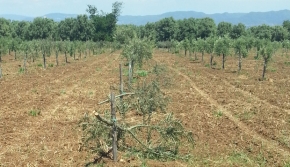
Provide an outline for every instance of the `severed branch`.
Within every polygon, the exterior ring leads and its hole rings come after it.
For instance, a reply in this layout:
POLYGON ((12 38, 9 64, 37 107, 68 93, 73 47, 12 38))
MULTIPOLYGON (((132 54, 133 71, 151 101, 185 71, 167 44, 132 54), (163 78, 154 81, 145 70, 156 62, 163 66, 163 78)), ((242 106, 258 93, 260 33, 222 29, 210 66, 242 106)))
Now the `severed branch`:
MULTIPOLYGON (((115 125, 117 129, 121 130, 122 131, 126 131, 131 134, 134 139, 141 145, 145 148, 149 150, 153 150, 152 149, 148 147, 139 140, 134 134, 131 130, 135 128, 142 127, 148 127, 148 125, 139 125, 124 129, 116 125, 115 125)), ((108 121, 104 119, 100 116, 98 112, 94 111, 94 114, 96 118, 100 121, 104 123, 108 126, 113 126, 113 123, 111 123, 108 121)))
MULTIPOLYGON (((115 98, 119 98, 127 95, 133 95, 136 93, 125 93, 115 96, 115 98)), ((111 101, 110 100, 110 99, 108 99, 106 100, 98 103, 98 105, 111 101)))
MULTIPOLYGON (((163 153, 157 151, 153 148, 150 148, 150 145, 148 145, 139 139, 137 135, 136 137, 136 134, 134 134, 133 130, 137 128, 137 129, 143 127, 147 127, 155 129, 159 134, 163 133, 168 129, 165 127, 153 126, 149 125, 145 125, 139 124, 141 125, 135 125, 127 128, 118 126, 119 125, 115 125, 118 130, 129 133, 132 138, 141 146, 145 149, 153 153, 154 154, 159 155, 163 153)), ((95 118, 102 122, 108 126, 113 126, 113 123, 112 123, 105 119, 101 117, 97 111, 94 111, 95 118)), ((185 134, 186 136, 190 135, 191 137, 192 133, 193 132, 187 132, 175 130, 174 133, 180 135, 185 134)), ((113 150, 111 149, 107 152, 109 153, 113 150)))
POLYGON ((101 117, 98 112, 94 111, 94 114, 97 119, 104 123, 108 126, 113 126, 113 123, 111 123, 101 117))
MULTIPOLYGON (((116 125, 116 126, 119 130, 126 131, 130 131, 137 128, 144 127, 158 128, 158 126, 142 125, 136 125, 125 129, 116 125)), ((100 121, 104 123, 108 126, 113 126, 113 123, 111 123, 100 116, 100 115, 95 109, 94 113, 95 117, 100 121)))
MULTIPOLYGON (((100 121, 104 123, 108 126, 113 126, 113 123, 111 123, 100 116, 98 112, 94 111, 94 114, 96 118, 100 121)), ((114 126, 118 127, 116 128, 122 131, 126 131, 127 130, 120 127, 117 125, 114 126)))

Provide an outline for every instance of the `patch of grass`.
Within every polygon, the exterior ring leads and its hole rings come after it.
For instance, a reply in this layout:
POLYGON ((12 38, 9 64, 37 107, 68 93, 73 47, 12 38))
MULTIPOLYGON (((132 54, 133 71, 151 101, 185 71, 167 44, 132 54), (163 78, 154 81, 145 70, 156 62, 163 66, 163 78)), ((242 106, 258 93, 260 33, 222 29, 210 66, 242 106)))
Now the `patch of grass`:
POLYGON ((39 67, 40 67, 44 66, 40 63, 36 65, 39 67))
POLYGON ((239 118, 243 120, 248 120, 252 118, 255 114, 255 112, 246 111, 244 112, 240 114, 239 113, 239 118))
POLYGON ((266 166, 267 162, 266 156, 265 158, 264 156, 261 152, 256 158, 255 156, 255 163, 258 163, 260 167, 261 166, 262 167, 262 166, 266 166))
POLYGON ((93 91, 89 91, 88 94, 89 96, 93 96, 94 94, 94 92, 93 91))
POLYGON ((289 133, 285 132, 287 131, 282 130, 280 136, 278 140, 279 140, 279 142, 288 147, 290 147, 290 140, 289 133))
POLYGON ((34 93, 37 93, 37 90, 35 89, 30 90, 34 93))
POLYGON ((20 67, 18 71, 20 73, 24 73, 25 71, 25 69, 21 67, 20 67))
POLYGON ((282 167, 290 167, 290 160, 289 162, 285 162, 284 166, 282 167))
POLYGON ((53 67, 55 65, 51 63, 51 64, 48 65, 48 67, 53 67))
POLYGON ((65 90, 61 90, 60 94, 61 93, 62 94, 66 94, 66 91, 65 90))
POLYGON ((210 64, 204 64, 206 65, 204 66, 209 68, 210 66, 210 64))
POLYGON ((195 76, 200 77, 201 75, 200 71, 197 71, 195 75, 195 76))
POLYGON ((235 152, 231 153, 227 159, 228 160, 230 164, 251 164, 251 160, 250 159, 246 153, 234 151, 235 152))
POLYGON ((148 167, 146 159, 142 159, 142 163, 140 167, 148 167))
POLYGON ((136 83, 138 79, 137 78, 133 78, 132 81, 132 83, 136 83))
POLYGON ((85 166, 88 167, 104 167, 105 166, 104 162, 101 162, 96 164, 92 162, 89 162, 88 164, 87 162, 85 166))
POLYGON ((276 68, 270 67, 267 69, 270 70, 272 72, 276 72, 278 70, 276 68))
POLYGON ((148 74, 149 73, 145 70, 137 70, 136 72, 139 77, 146 77, 148 74))
POLYGON ((290 66, 290 62, 285 62, 283 63, 287 66, 290 66))
POLYGON ((125 76, 129 76, 129 72, 128 69, 122 69, 122 74, 125 76))
POLYGON ((193 74, 191 71, 187 71, 187 75, 190 76, 194 75, 193 74))
POLYGON ((218 110, 219 111, 214 111, 213 115, 214 113, 214 117, 215 116, 219 118, 223 116, 223 115, 222 111, 218 110))
POLYGON ((28 115, 35 117, 39 115, 40 115, 40 111, 38 110, 33 110, 35 109, 31 110, 28 112, 28 115))

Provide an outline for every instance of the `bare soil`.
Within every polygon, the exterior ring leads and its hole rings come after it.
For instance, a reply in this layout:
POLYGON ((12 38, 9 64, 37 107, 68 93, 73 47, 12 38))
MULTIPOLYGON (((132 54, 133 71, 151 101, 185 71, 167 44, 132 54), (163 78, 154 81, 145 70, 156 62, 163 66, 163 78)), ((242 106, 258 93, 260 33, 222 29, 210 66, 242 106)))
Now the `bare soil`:
MULTIPOLYGON (((247 58, 243 60, 242 72, 238 73, 237 57, 228 57, 225 66, 225 70, 221 69, 221 57, 214 57, 217 64, 214 69, 208 68, 209 57, 206 53, 204 62, 194 61, 188 57, 175 55, 161 50, 156 50, 152 58, 143 69, 150 70, 156 63, 165 67, 166 77, 170 79, 171 84, 162 89, 165 95, 170 98, 168 112, 173 112, 176 118, 181 120, 186 128, 195 134, 196 145, 194 149, 189 150, 193 157, 191 162, 176 161, 172 162, 161 162, 150 160, 146 160, 147 166, 283 166, 290 165, 290 85, 289 74, 290 66, 286 66, 289 58, 276 55, 268 68, 265 81, 258 81, 262 74, 262 61, 253 59, 254 52, 247 58)), ((90 114, 96 109, 100 111, 108 108, 107 105, 96 105, 101 101, 105 100, 112 88, 118 89, 118 70, 120 61, 119 52, 111 54, 107 53, 76 61, 72 60, 67 64, 63 63, 63 55, 60 59, 61 65, 49 67, 45 70, 40 66, 41 58, 35 62, 28 62, 26 74, 18 71, 23 62, 19 60, 14 61, 12 55, 3 56, 2 68, 4 77, 0 80, 0 166, 84 166, 88 163, 94 161, 95 156, 79 149, 82 135, 78 123, 85 113, 90 114)), ((104 159, 105 166, 140 166, 143 161, 135 157, 127 157, 120 151, 119 162, 114 163, 109 159, 104 159)), ((54 56, 47 59, 49 64, 54 64, 54 56)))

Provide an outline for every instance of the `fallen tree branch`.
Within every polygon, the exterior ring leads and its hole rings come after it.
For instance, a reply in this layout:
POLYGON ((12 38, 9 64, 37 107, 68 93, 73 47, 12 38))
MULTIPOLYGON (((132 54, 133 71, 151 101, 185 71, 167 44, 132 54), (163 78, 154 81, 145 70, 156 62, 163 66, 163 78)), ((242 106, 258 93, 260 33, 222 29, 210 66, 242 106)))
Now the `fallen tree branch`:
MULTIPOLYGON (((136 93, 125 93, 115 96, 115 98, 119 98, 127 95, 133 95, 136 93)), ((110 100, 110 99, 108 99, 106 100, 98 103, 98 105, 111 101, 110 100)))
MULTIPOLYGON (((113 126, 113 123, 111 123, 100 116, 98 112, 94 111, 94 114, 96 118, 100 121, 104 123, 108 126, 113 126)), ((126 131, 128 129, 124 129, 120 127, 117 125, 114 126, 118 127, 116 128, 122 131, 126 131)))

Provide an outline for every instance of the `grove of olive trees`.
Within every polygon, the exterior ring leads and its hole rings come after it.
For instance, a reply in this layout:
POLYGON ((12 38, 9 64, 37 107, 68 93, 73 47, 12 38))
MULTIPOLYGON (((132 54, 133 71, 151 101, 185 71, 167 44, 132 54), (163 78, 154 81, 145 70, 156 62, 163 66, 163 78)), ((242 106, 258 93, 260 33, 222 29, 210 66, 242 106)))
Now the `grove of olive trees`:
MULTIPOLYGON (((118 17, 121 12, 122 2, 115 2, 112 6, 112 13, 104 13, 97 10, 96 6, 88 5, 88 15, 79 15, 75 18, 68 18, 60 22, 45 18, 35 18, 33 22, 17 21, 12 21, 0 18, 0 78, 4 78, 5 71, 2 67, 2 57, 12 55, 15 61, 24 61, 20 71, 27 72, 27 61, 33 62, 37 59, 41 59, 44 70, 48 67, 47 58, 54 55, 56 66, 69 63, 69 56, 74 61, 84 59, 88 56, 104 52, 104 48, 110 48, 110 54, 116 50, 121 50, 120 59, 125 59, 128 70, 128 88, 131 92, 132 97, 110 101, 119 102, 116 107, 121 116, 125 117, 127 110, 138 116, 142 117, 137 125, 132 125, 122 120, 122 124, 116 124, 117 120, 114 116, 110 119, 107 110, 103 119, 98 112, 93 118, 86 116, 81 122, 84 134, 83 145, 98 153, 107 155, 113 150, 101 150, 100 146, 112 144, 108 138, 111 134, 112 127, 119 132, 117 141, 123 140, 124 144, 120 144, 118 148, 126 149, 134 153, 142 153, 142 157, 163 160, 174 160, 179 158, 179 148, 185 140, 194 145, 193 134, 185 129, 180 121, 174 118, 172 114, 168 114, 159 121, 152 122, 155 113, 164 112, 167 101, 157 81, 157 65, 150 71, 152 79, 147 83, 145 79, 136 83, 132 82, 137 69, 141 69, 146 60, 152 59, 155 48, 160 48, 178 55, 190 56, 190 62, 194 53, 194 61, 199 63, 198 55, 202 55, 200 62, 204 63, 209 56, 209 64, 205 64, 213 71, 217 60, 221 55, 221 71, 226 69, 226 60, 231 56, 237 56, 237 71, 241 72, 244 68, 243 59, 249 56, 250 51, 255 51, 253 59, 263 59, 262 81, 266 79, 265 75, 272 57, 279 53, 279 49, 283 49, 281 54, 287 56, 290 48, 290 20, 285 20, 283 25, 277 26, 262 25, 248 28, 242 23, 235 25, 225 22, 216 23, 210 18, 193 18, 177 20, 171 17, 162 19, 154 23, 148 23, 144 26, 126 25, 117 25, 118 17), (126 137, 133 141, 131 145, 124 145, 126 137)), ((180 156, 186 160, 188 156, 180 156)), ((123 89, 120 90, 122 97, 123 89)))

